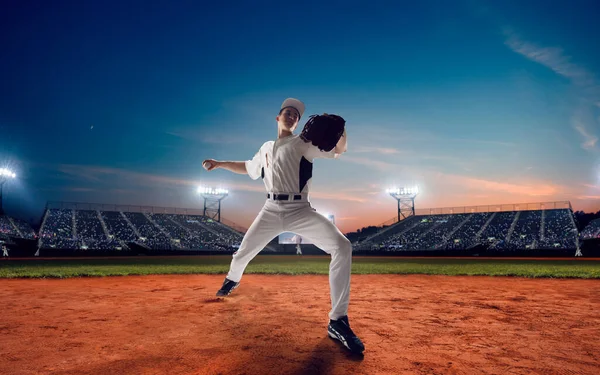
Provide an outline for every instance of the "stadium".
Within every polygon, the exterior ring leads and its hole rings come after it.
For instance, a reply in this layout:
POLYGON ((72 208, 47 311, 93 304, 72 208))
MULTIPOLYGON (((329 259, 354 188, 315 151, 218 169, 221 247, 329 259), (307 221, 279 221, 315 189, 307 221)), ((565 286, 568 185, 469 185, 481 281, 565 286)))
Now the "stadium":
MULTIPOLYGON (((40 227, 37 231, 24 221, 4 215, 0 216, 0 227, 3 243, 13 256, 72 256, 156 254, 165 255, 233 253, 242 241, 244 229, 234 224, 228 225, 208 215, 203 210, 159 207, 127 206, 61 202, 48 202, 40 227)), ((387 254, 413 256, 417 255, 446 256, 583 256, 581 248, 598 237, 598 221, 593 221, 580 233, 569 202, 548 202, 513 205, 463 207, 415 210, 414 214, 388 225, 382 225, 376 233, 353 241, 354 253, 377 255, 387 254)), ((290 250, 275 240, 265 249, 274 253, 285 253, 290 250)), ((595 256, 596 252, 588 244, 585 256, 595 256)), ((313 246, 308 251, 313 253, 318 250, 313 246)))
MULTIPOLYGON (((331 341, 323 341, 315 326, 320 314, 314 310, 326 309, 328 298, 317 286, 326 284, 329 256, 310 243, 303 243, 301 256, 297 256, 296 245, 282 234, 274 238, 248 266, 242 290, 227 299, 214 298, 214 291, 247 230, 220 215, 230 191, 208 187, 197 188, 205 203, 202 209, 65 202, 47 202, 38 227, 3 213, 0 217, 0 240, 3 252, 0 274, 7 289, 0 295, 10 308, 30 303, 42 313, 12 314, 1 328, 11 335, 9 356, 24 372, 61 369, 82 373, 192 373, 196 374, 263 373, 275 363, 280 369, 269 373, 322 374, 356 372, 355 361, 364 361, 368 373, 398 373, 402 368, 422 372, 472 372, 481 365, 490 373, 513 366, 502 357, 484 353, 486 360, 460 360, 460 352, 466 350, 477 356, 495 345, 514 349, 526 342, 518 333, 523 329, 555 350, 572 349, 568 358, 522 366, 516 373, 570 369, 578 373, 592 373, 597 364, 588 356, 598 337, 585 331, 554 345, 562 332, 588 326, 598 311, 584 306, 597 287, 599 219, 592 220, 582 229, 568 201, 422 209, 414 206, 419 188, 391 188, 385 192, 397 201, 397 215, 384 223, 347 234, 353 246, 353 309, 361 317, 356 326, 363 331, 372 361, 353 357, 340 358, 331 341), (24 329, 24 318, 38 321, 34 334, 45 338, 44 346, 56 346, 64 356, 42 349, 24 329), (389 344, 410 346, 408 367, 401 358, 381 359, 389 344), (149 332, 175 339, 177 344, 158 345, 149 332), (373 324, 373 310, 379 318, 397 322, 385 329, 373 324), (299 342, 292 332, 296 329, 317 334, 299 342), (238 361, 227 361, 229 349, 247 353, 238 361), (446 349, 444 342, 460 338, 459 348, 446 349), (469 320, 500 322, 488 329, 469 320), (41 355, 22 355, 26 347, 37 347, 41 355), (157 320, 145 320, 148 310, 139 306, 151 306, 157 320), (541 311, 554 328, 532 317, 541 311), (243 359, 248 355, 263 358, 249 366, 243 359), (537 298, 544 300, 542 311, 528 300, 537 298), (122 353, 130 341, 137 343, 131 354, 122 353), (262 302, 269 298, 280 306, 274 310, 262 302), (106 344, 101 331, 112 332, 113 339, 106 344), (421 347, 428 347, 435 357, 423 356, 421 347), (198 347, 195 338, 197 334, 206 344, 198 347), (299 324, 293 317, 300 314, 306 318, 299 324), (237 323, 229 321, 227 313, 234 314, 237 323), (492 279, 472 279, 478 276, 496 276, 492 279), (207 319, 197 319, 198 308, 207 319), (441 346, 436 346, 434 337, 441 337, 441 346), (70 330, 73 323, 84 332, 70 330), (46 303, 24 302, 33 298, 46 303), (207 362, 196 366, 196 358, 207 362), (55 335, 58 328, 67 336, 55 335), (260 332, 273 331, 267 338, 260 332), (405 337, 421 338, 417 343, 405 337), (127 276, 127 282, 114 277, 127 276), (485 340, 476 332, 484 332, 485 340)), ((542 353, 533 347, 511 358, 536 358, 542 353)), ((9 363, 0 361, 1 373, 16 373, 9 363)), ((17 175, 4 167, 2 185, 17 175)), ((335 224, 335 215, 324 214, 335 224)))
POLYGON ((1 13, 2 57, 0 66, 0 375, 345 375, 600 374, 600 55, 596 46, 600 1, 503 1, 334 2, 70 1, 20 1, 3 2, 1 13))
MULTIPOLYGON (((359 232, 346 234, 353 244, 353 252, 357 255, 433 256, 503 256, 546 257, 597 256, 598 220, 591 221, 585 228, 580 228, 569 201, 423 209, 414 207, 419 188, 405 189, 392 188, 386 191, 398 201, 398 215, 378 226, 367 235, 359 232)), ((38 229, 21 220, 4 215, 0 216, 0 239, 8 251, 5 256, 25 257, 98 256, 138 255, 189 255, 232 254, 239 247, 246 229, 221 217, 221 202, 229 195, 227 190, 200 187, 199 191, 204 200, 204 209, 64 202, 47 202, 38 229)), ((292 252, 293 248, 276 237, 264 250, 273 254, 286 254, 292 252)), ((320 250, 311 244, 304 244, 306 254, 321 254, 320 250)))

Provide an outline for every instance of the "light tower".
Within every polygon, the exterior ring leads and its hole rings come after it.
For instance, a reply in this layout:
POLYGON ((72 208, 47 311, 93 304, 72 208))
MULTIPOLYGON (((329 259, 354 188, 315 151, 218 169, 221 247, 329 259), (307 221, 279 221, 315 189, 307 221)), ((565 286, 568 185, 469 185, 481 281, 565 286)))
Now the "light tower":
POLYGON ((221 217, 220 214, 221 205, 221 201, 228 196, 228 190, 220 188, 216 188, 201 186, 198 188, 198 192, 204 199, 204 206, 203 215, 219 222, 221 217))
POLYGON ((398 222, 409 217, 415 215, 414 201, 416 196, 418 195, 418 187, 408 188, 402 187, 404 188, 391 188, 386 190, 386 192, 396 199, 398 203, 398 222))
POLYGON ((16 174, 10 170, 6 168, 0 168, 0 215, 4 214, 2 201, 3 197, 2 192, 3 194, 3 187, 5 182, 10 179, 14 179, 16 176, 16 174))

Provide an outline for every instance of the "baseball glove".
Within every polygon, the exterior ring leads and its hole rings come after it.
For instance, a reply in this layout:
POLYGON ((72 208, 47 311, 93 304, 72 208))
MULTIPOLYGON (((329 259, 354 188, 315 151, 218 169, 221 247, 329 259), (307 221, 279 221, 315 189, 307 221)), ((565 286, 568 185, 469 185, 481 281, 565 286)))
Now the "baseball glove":
POLYGON ((318 147, 322 151, 330 152, 334 148, 340 139, 345 129, 345 120, 341 117, 337 115, 329 114, 326 113, 322 115, 311 115, 305 125, 300 136, 305 142, 312 142, 313 145, 318 147))

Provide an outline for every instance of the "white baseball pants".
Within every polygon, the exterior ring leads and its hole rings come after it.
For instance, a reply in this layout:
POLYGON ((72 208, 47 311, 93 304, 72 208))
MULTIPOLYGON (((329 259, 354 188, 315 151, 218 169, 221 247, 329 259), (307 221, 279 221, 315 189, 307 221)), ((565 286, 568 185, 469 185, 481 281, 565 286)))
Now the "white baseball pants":
POLYGON ((297 234, 310 241, 323 251, 331 255, 329 274, 330 293, 332 308, 329 314, 330 319, 334 320, 347 315, 349 301, 352 255, 352 247, 351 243, 332 222, 312 208, 309 202, 292 202, 267 200, 264 206, 246 233, 238 250, 233 257, 227 277, 231 281, 239 282, 247 265, 273 238, 284 232, 291 232, 297 234))

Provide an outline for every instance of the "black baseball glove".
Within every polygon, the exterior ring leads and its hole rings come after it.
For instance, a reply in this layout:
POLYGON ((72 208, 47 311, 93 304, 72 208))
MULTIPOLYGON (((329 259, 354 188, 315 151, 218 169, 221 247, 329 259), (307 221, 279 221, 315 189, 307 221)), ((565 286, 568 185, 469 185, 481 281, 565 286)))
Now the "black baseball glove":
POLYGON ((304 127, 300 136, 305 142, 312 142, 313 145, 318 147, 322 151, 330 152, 334 148, 340 139, 345 129, 345 121, 341 116, 330 114, 325 114, 321 115, 311 115, 304 127))

